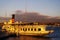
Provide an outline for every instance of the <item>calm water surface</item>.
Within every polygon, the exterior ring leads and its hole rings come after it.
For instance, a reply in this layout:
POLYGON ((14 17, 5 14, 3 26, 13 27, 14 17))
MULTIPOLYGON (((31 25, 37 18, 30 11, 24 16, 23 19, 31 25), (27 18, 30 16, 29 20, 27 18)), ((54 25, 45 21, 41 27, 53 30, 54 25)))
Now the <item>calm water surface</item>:
POLYGON ((11 38, 6 39, 9 40, 53 40, 50 38, 44 38, 38 37, 26 36, 19 36, 21 37, 11 38))

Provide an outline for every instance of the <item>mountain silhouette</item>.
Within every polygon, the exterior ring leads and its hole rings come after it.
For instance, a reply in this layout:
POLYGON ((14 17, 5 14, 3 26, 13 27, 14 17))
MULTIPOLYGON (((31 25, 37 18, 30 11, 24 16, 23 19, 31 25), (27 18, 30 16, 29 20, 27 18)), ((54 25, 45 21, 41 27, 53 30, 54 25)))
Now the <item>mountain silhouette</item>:
MULTIPOLYGON (((42 15, 36 12, 26 12, 16 11, 15 14, 15 21, 17 21, 21 22, 19 21, 31 23, 33 22, 46 23, 60 23, 60 17, 53 17, 45 15, 42 15)), ((0 17, 0 22, 4 22, 2 21, 6 20, 4 21, 8 21, 12 18, 8 17, 0 17)))
POLYGON ((44 15, 42 15, 36 12, 29 12, 23 13, 19 12, 21 13, 16 13, 15 16, 15 21, 19 21, 26 22, 33 22, 46 23, 60 23, 59 19, 60 21, 60 19, 55 18, 57 17, 52 17, 44 15))

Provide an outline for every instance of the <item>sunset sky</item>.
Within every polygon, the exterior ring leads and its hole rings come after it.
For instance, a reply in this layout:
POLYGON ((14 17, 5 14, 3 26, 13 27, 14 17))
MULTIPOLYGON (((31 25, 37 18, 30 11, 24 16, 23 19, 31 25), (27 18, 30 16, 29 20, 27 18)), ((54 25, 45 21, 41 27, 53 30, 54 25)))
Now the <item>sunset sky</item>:
POLYGON ((12 16, 10 15, 16 11, 16 10, 20 10, 25 11, 25 7, 26 8, 28 12, 37 12, 43 15, 54 16, 52 17, 56 16, 60 16, 60 0, 0 0, 0 16, 6 16, 7 13, 7 16, 12 16))

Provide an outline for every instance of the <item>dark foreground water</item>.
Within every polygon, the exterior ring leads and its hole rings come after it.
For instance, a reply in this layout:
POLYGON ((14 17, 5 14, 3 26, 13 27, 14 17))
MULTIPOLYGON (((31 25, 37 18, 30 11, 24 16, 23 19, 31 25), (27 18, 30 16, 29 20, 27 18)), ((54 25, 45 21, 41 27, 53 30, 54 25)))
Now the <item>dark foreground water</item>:
POLYGON ((49 30, 53 29, 55 31, 51 34, 50 34, 46 37, 34 36, 21 36, 17 37, 14 35, 7 35, 6 32, 1 32, 0 30, 0 40, 60 40, 60 27, 48 27, 47 30, 49 30))

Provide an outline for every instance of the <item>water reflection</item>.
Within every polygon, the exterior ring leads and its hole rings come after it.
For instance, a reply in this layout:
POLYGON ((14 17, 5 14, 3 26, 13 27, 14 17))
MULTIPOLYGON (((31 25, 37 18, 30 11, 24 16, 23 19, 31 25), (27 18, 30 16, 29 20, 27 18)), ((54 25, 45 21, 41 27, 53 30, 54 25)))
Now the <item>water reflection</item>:
POLYGON ((39 37, 27 36, 21 36, 19 37, 9 38, 6 40, 53 40, 51 38, 45 37, 39 37))

